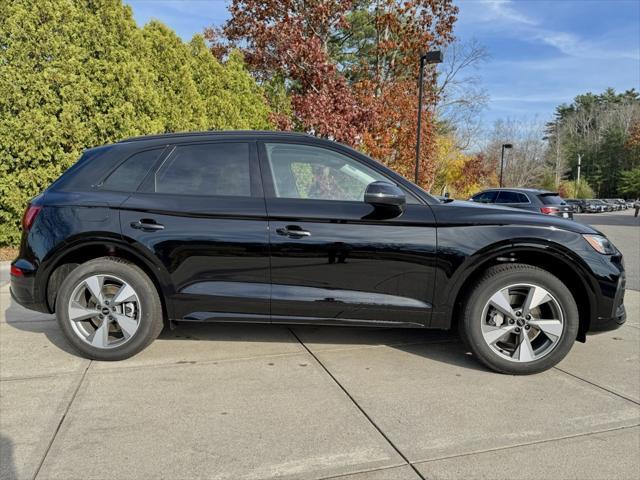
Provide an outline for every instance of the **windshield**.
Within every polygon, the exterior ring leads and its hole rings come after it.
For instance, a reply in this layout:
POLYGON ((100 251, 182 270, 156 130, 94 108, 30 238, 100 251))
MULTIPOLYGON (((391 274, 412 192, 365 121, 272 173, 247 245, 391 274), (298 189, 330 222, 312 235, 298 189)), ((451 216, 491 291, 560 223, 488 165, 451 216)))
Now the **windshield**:
POLYGON ((548 194, 542 194, 538 195, 543 204, 548 205, 564 205, 566 204, 562 198, 556 193, 550 193, 548 194))

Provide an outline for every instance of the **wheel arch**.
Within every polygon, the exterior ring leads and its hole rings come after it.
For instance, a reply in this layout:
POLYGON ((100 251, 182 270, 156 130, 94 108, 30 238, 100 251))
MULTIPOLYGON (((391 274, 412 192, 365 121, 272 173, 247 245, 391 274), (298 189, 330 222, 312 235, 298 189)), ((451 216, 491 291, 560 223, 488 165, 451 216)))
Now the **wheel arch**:
POLYGON ((127 260, 140 268, 147 274, 154 284, 160 297, 165 323, 173 317, 173 307, 169 299, 172 293, 172 284, 169 274, 164 267, 142 254, 134 248, 120 240, 109 237, 103 238, 92 236, 90 240, 81 240, 66 246, 45 262, 47 266, 42 273, 41 283, 44 287, 44 300, 51 313, 55 312, 55 301, 60 284, 68 274, 79 265, 93 259, 103 257, 117 257, 127 260))
POLYGON ((523 263, 542 268, 560 279, 570 291, 578 307, 580 323, 577 340, 584 342, 591 322, 592 316, 597 310, 595 303, 595 287, 590 280, 585 266, 579 257, 561 245, 548 242, 540 243, 532 242, 493 246, 470 258, 458 277, 453 283, 447 302, 451 307, 451 324, 453 325, 459 317, 462 304, 472 286, 488 267, 506 263, 523 263))

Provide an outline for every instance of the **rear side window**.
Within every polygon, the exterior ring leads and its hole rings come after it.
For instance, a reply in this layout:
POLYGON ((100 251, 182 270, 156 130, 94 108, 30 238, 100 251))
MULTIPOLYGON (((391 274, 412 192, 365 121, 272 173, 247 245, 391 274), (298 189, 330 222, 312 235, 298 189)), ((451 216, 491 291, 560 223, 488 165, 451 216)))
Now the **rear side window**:
POLYGON ((245 143, 217 143, 213 144, 198 144, 178 146, 155 174, 154 183, 154 190, 158 193, 207 196, 251 196, 250 156, 249 145, 245 143))
POLYGON ((563 199, 557 194, 553 193, 555 194, 542 194, 538 195, 543 204, 548 205, 564 205, 565 203, 563 199))
POLYGON ((528 203, 529 201, 526 195, 517 192, 505 191, 500 191, 496 201, 496 203, 528 203))
POLYGON ((163 149, 154 149, 140 152, 131 156, 116 168, 102 184, 102 189, 119 191, 132 192, 136 191, 140 184, 159 156, 163 149))
POLYGON ((498 192, 494 191, 486 191, 488 192, 483 192, 473 197, 472 198, 473 201, 483 203, 494 203, 498 192))

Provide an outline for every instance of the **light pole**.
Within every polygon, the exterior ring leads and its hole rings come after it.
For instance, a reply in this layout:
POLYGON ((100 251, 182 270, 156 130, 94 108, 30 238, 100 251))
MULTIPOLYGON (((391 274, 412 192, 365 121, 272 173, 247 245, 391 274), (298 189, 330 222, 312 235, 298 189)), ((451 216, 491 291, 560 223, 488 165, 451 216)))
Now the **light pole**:
POLYGON ((581 173, 581 154, 578 154, 577 173, 575 185, 575 190, 574 194, 575 198, 579 198, 580 179, 581 173))
POLYGON ((430 51, 422 54, 420 58, 419 85, 418 111, 417 128, 416 153, 414 184, 418 184, 420 151, 421 135, 422 104, 423 102, 423 84, 424 68, 425 64, 431 64, 442 63, 443 59, 443 55, 441 51, 438 50, 434 51, 430 51))
POLYGON ((499 187, 502 188, 503 184, 503 177, 504 161, 504 157, 505 149, 511 149, 514 145, 507 143, 501 145, 501 155, 500 172, 499 187))

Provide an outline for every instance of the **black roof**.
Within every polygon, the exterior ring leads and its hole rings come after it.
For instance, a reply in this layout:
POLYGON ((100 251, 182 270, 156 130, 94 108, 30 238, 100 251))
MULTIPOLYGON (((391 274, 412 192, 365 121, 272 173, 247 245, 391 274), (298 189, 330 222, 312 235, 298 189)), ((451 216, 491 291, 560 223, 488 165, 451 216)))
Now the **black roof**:
POLYGON ((168 133, 130 137, 119 141, 118 143, 155 140, 170 140, 175 138, 196 137, 234 136, 281 136, 290 137, 317 138, 305 133, 295 132, 256 130, 220 130, 216 131, 206 131, 188 132, 168 133))
POLYGON ((498 187, 494 188, 488 188, 482 191, 507 191, 524 192, 542 194, 556 194, 558 193, 553 191, 542 189, 531 188, 509 187, 498 187))

